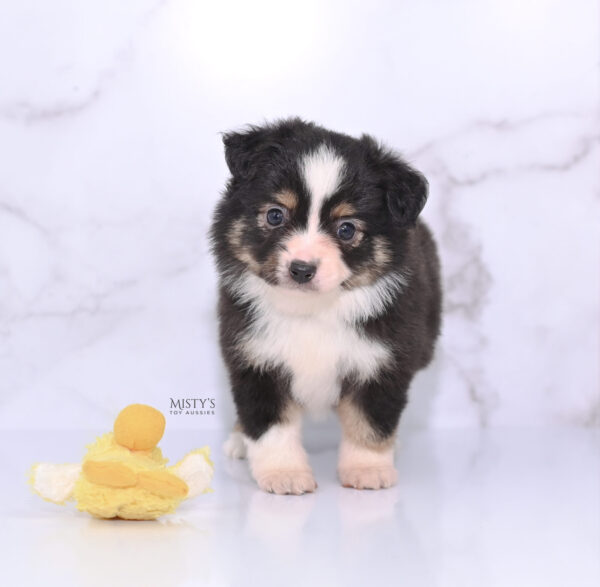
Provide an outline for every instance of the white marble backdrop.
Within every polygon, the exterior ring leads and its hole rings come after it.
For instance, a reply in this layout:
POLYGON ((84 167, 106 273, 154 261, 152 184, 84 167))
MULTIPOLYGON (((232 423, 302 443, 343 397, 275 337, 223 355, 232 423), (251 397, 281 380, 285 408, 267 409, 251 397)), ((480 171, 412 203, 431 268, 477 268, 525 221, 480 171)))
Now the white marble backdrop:
POLYGON ((431 194, 424 215, 435 230, 441 250, 446 295, 444 331, 434 365, 415 381, 405 427, 597 426, 600 418, 598 371, 599 234, 598 5, 587 0, 541 1, 306 1, 290 4, 273 0, 203 2, 187 0, 4 2, 0 9, 0 428, 105 428, 118 409, 130 401, 146 401, 168 412, 170 398, 216 397, 217 416, 169 417, 169 427, 220 428, 232 411, 216 343, 215 277, 205 238, 212 211, 226 177, 219 132, 250 122, 295 114, 347 133, 369 132, 404 152, 430 178, 431 194))

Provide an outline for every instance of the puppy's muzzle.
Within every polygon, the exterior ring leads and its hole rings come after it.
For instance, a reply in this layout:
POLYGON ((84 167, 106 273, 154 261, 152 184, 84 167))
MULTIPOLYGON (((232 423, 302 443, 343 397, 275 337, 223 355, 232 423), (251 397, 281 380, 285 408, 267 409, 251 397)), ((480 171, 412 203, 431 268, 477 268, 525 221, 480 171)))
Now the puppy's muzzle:
POLYGON ((289 272, 292 279, 298 283, 301 284, 309 282, 315 276, 317 269, 316 265, 304 262, 304 261, 295 260, 290 263, 289 272))

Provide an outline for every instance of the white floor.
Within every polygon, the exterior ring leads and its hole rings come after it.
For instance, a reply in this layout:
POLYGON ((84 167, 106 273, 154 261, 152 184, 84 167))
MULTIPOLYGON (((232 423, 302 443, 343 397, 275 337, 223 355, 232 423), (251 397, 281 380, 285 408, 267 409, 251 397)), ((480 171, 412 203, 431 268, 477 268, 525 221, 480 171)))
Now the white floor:
POLYGON ((542 431, 505 430, 483 433, 460 431, 404 432, 397 462, 401 479, 397 487, 379 492, 362 492, 339 487, 335 477, 335 440, 322 434, 307 443, 319 486, 317 493, 300 497, 267 495, 255 489, 244 462, 228 462, 220 453, 220 438, 197 432, 172 432, 160 443, 166 455, 174 460, 190 448, 210 441, 216 458, 215 492, 184 505, 174 517, 157 522, 96 521, 73 508, 54 506, 30 494, 25 482, 28 464, 42 460, 68 461, 79 457, 90 433, 0 433, 0 452, 4 466, 0 550, 3 560, 2 585, 107 585, 112 586, 227 585, 377 585, 506 587, 600 586, 600 437, 598 431, 542 431))

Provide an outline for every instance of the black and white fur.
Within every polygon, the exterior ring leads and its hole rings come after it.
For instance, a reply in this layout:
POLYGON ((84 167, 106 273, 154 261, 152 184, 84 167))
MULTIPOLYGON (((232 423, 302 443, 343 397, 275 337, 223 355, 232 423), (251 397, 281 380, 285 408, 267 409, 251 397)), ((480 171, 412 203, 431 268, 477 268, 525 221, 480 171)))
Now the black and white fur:
POLYGON ((301 419, 304 412, 317 414, 334 408, 339 415, 343 434, 339 454, 338 473, 343 486, 375 489, 392 486, 396 480, 393 456, 395 434, 413 376, 430 362, 440 327, 441 297, 438 261, 435 244, 427 227, 417 218, 427 199, 427 180, 395 154, 364 134, 359 140, 295 118, 224 135, 225 154, 231 177, 214 216, 211 239, 220 278, 219 307, 221 348, 229 373, 239 421, 224 448, 232 457, 248 456, 253 475, 260 487, 270 492, 301 494, 317 487, 301 440, 301 419))

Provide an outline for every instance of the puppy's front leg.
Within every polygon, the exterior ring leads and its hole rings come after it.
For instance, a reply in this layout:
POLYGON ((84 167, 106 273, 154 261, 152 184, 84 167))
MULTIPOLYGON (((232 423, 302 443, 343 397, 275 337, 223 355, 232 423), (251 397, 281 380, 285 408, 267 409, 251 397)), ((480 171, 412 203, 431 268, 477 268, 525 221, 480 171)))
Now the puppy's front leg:
POLYGON ((252 474, 261 489, 275 494, 301 494, 314 491, 317 486, 304 449, 301 442, 301 409, 290 397, 284 382, 264 371, 258 372, 249 370, 235 382, 233 388, 239 419, 239 423, 245 438, 249 463, 252 474))
POLYGON ((252 473, 260 488, 266 491, 278 494, 294 494, 298 495, 315 490, 317 486, 309 464, 307 455, 301 443, 301 421, 299 409, 295 408, 286 410, 286 416, 282 422, 271 426, 268 430, 255 441, 247 440, 248 450, 248 457, 252 473))
POLYGON ((397 472, 394 465, 394 454, 396 430, 400 414, 406 403, 406 391, 409 377, 405 383, 391 378, 383 381, 371 382, 361 386, 346 389, 338 406, 338 413, 342 429, 342 439, 340 447, 338 463, 338 475, 343 486, 359 489, 379 489, 394 486, 397 480, 397 472))

